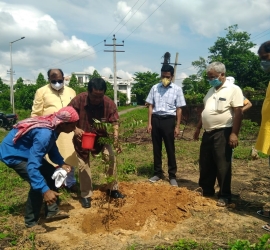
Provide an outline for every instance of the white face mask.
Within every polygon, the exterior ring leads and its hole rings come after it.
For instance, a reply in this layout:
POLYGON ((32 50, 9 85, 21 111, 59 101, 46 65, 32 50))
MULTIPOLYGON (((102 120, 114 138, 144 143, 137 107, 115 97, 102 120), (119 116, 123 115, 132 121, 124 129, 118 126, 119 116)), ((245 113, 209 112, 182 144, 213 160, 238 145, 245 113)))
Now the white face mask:
POLYGON ((55 82, 57 83, 53 84, 51 82, 51 87, 56 90, 58 91, 63 88, 64 84, 64 83, 55 82))

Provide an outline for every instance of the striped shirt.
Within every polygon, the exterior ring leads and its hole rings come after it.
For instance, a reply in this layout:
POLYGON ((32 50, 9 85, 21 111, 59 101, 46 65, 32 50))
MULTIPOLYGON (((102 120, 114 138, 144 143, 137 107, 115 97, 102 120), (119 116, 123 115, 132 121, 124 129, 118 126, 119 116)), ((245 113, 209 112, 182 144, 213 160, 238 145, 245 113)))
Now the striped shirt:
POLYGON ((173 83, 171 83, 168 87, 164 87, 161 82, 152 87, 147 97, 146 102, 152 105, 153 105, 153 114, 160 115, 175 115, 176 117, 176 108, 178 108, 186 105, 185 99, 183 93, 182 88, 177 85, 173 83))

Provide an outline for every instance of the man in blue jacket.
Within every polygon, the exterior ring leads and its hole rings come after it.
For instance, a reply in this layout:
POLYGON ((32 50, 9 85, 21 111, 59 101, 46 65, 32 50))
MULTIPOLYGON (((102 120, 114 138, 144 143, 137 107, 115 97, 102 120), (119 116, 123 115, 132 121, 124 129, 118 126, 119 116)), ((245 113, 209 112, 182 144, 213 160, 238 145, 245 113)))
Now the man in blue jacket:
POLYGON ((79 119, 77 112, 71 107, 64 107, 54 114, 25 119, 14 126, 14 127, 4 139, 0 145, 0 160, 8 166, 16 171, 18 175, 31 185, 26 204, 25 215, 25 226, 38 233, 42 233, 46 231, 42 226, 38 225, 39 216, 43 201, 45 201, 45 215, 47 221, 68 218, 69 214, 59 211, 57 203, 59 194, 55 186, 54 180, 51 178, 56 168, 49 163, 43 158, 47 153, 51 160, 68 172, 71 170, 71 166, 67 165, 60 154, 56 145, 56 140, 61 132, 68 133, 72 132, 75 128, 75 124, 79 119))

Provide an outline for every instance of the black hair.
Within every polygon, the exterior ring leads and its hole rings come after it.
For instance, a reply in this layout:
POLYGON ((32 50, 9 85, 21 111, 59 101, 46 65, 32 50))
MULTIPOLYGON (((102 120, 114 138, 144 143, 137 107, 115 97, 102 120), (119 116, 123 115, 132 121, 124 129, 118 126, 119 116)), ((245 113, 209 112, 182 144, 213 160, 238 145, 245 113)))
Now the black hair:
POLYGON ((259 47, 258 54, 259 54, 263 51, 267 52, 265 53, 270 53, 270 40, 268 41, 267 41, 260 45, 262 46, 259 47))
POLYGON ((174 69, 171 65, 167 64, 163 64, 162 69, 161 67, 161 72, 170 72, 172 77, 174 74, 174 69))
POLYGON ((92 78, 88 83, 88 90, 91 94, 93 90, 93 89, 98 90, 104 90, 104 94, 105 93, 107 89, 107 85, 105 81, 103 80, 105 79, 99 78, 92 78))
POLYGON ((63 75, 61 76, 64 77, 64 74, 62 70, 60 69, 49 69, 47 73, 48 78, 50 78, 50 74, 52 70, 56 70, 61 71, 59 72, 63 75))

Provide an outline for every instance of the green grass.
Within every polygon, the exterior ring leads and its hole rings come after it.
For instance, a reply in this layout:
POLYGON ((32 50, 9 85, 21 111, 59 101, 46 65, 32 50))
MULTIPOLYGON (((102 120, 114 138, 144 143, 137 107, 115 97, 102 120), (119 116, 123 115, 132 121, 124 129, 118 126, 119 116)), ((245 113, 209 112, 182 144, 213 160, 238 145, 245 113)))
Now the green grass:
POLYGON ((118 106, 117 108, 118 112, 124 110, 135 108, 136 106, 129 105, 127 106, 118 106))

